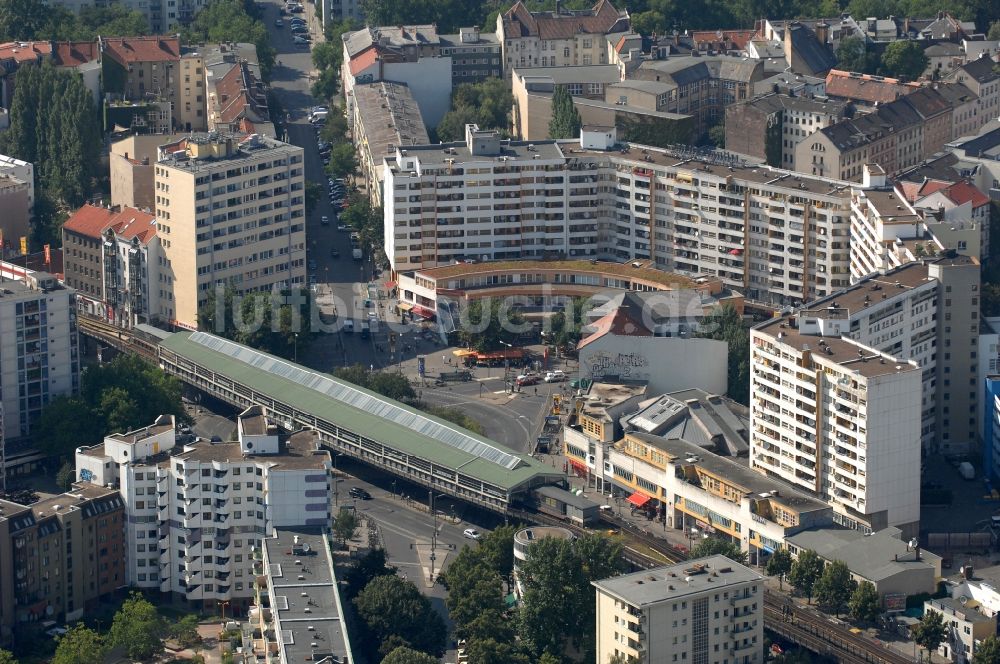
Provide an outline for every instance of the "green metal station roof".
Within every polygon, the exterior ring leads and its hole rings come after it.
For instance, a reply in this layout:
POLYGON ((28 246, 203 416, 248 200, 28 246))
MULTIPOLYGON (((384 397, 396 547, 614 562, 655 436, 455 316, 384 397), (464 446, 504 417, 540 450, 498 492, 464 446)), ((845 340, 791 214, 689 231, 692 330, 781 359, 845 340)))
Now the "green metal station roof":
POLYGON ((511 491, 542 476, 560 478, 564 475, 528 455, 518 453, 500 444, 439 418, 327 374, 314 371, 288 361, 204 332, 177 332, 162 340, 162 347, 192 362, 296 409, 382 443, 392 448, 511 491))

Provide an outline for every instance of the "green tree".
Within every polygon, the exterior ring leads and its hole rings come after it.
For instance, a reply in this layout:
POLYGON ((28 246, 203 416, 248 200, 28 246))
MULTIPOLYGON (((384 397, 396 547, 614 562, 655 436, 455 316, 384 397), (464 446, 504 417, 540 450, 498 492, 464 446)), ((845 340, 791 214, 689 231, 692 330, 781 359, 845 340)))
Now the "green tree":
POLYGON ((838 616, 850 599, 856 585, 846 564, 841 561, 834 561, 824 567, 822 574, 815 584, 814 591, 819 605, 828 611, 832 610, 838 616))
POLYGON ((811 603, 815 584, 822 575, 824 564, 821 558, 813 550, 803 550, 792 565, 788 578, 791 584, 802 594, 806 595, 811 603))
POLYGON ((27 41, 36 39, 48 21, 49 15, 49 7, 40 0, 0 0, 0 41, 27 41))
POLYGON ((265 26, 259 17, 259 12, 253 0, 211 0, 195 16, 194 20, 181 31, 182 41, 186 43, 206 43, 249 42, 255 45, 262 76, 268 80, 275 61, 276 51, 271 43, 265 26))
POLYGON ((370 371, 358 363, 350 366, 335 369, 333 373, 336 377, 355 384, 392 399, 412 404, 417 396, 410 381, 405 375, 388 371, 370 371))
POLYGON ((153 605, 138 592, 132 592, 114 617, 109 636, 110 643, 115 647, 124 647, 129 657, 135 659, 148 659, 163 651, 164 622, 153 605))
POLYGON ((121 432, 132 430, 151 423, 160 415, 173 414, 183 421, 190 419, 183 409, 181 398, 182 385, 179 380, 168 375, 156 366, 137 356, 124 354, 116 357, 112 362, 88 368, 82 373, 80 397, 98 419, 99 438, 114 429, 121 432), (112 410, 106 395, 110 390, 122 390, 134 404, 135 408, 112 410), (115 419, 111 421, 106 419, 105 414, 109 414, 115 419))
POLYGON ((1000 40, 1000 20, 991 22, 989 28, 987 38, 990 41, 1000 40))
POLYGON ((714 555, 723 555, 740 564, 746 564, 747 560, 747 553, 741 550, 738 544, 723 539, 718 537, 709 537, 700 541, 692 550, 691 555, 692 559, 714 555))
POLYGON ((836 54, 839 69, 851 72, 859 72, 863 73, 868 71, 868 54, 865 42, 861 37, 849 37, 841 41, 837 49, 836 54))
POLYGON ((781 548, 773 553, 767 562, 766 567, 766 573, 770 576, 777 576, 779 580, 779 589, 783 589, 783 581, 785 576, 790 572, 792 565, 792 560, 791 555, 787 549, 781 548))
POLYGON ((420 651, 404 646, 399 646, 393 650, 381 660, 381 664, 437 664, 439 659, 420 651))
POLYGON ((18 661, 13 655, 10 651, 0 649, 0 664, 18 664, 18 661))
POLYGON ((354 175, 358 169, 357 154, 352 144, 345 143, 331 147, 330 162, 327 166, 327 172, 334 177, 344 178, 354 175))
POLYGON ((349 510, 345 508, 341 508, 333 523, 333 531, 336 536, 340 538, 342 544, 346 546, 347 540, 352 539, 356 534, 360 524, 359 518, 354 510, 349 510))
POLYGON ((923 74, 928 64, 928 59, 923 51, 923 47, 917 42, 906 40, 890 42, 882 56, 882 66, 888 74, 906 80, 915 80, 923 74))
POLYGON ((375 578, 382 576, 395 576, 398 569, 387 564, 386 550, 379 548, 369 550, 364 556, 355 561, 345 574, 344 579, 346 586, 346 595, 350 600, 355 597, 375 578))
POLYGON ((972 664, 1000 664, 1000 639, 995 635, 990 635, 979 644, 975 650, 972 660, 972 664))
POLYGON ((549 125, 549 137, 555 139, 578 138, 582 122, 580 115, 566 86, 558 84, 553 93, 551 103, 551 119, 549 125))
POLYGON ((533 660, 514 643, 507 643, 488 638, 471 640, 467 644, 467 650, 470 662, 477 664, 532 664, 533 660))
POLYGON ((52 400, 42 411, 32 430, 32 437, 39 449, 50 456, 69 458, 78 446, 95 444, 103 438, 104 432, 103 426, 93 414, 90 408, 84 400, 76 397, 60 396, 52 400))
POLYGON ((114 387, 109 387, 102 391, 97 408, 98 412, 104 421, 106 430, 110 432, 124 433, 134 428, 138 422, 139 405, 125 389, 114 387))
POLYGON ((546 538, 536 541, 528 551, 524 564, 519 566, 519 579, 525 589, 518 615, 518 636, 536 657, 545 652, 561 653, 567 642, 586 652, 593 649, 593 626, 595 618, 595 594, 590 582, 620 574, 622 546, 621 542, 596 533, 585 535, 574 541, 562 539, 546 538))
POLYGON ((743 320, 737 309, 728 303, 720 308, 716 308, 711 314, 703 319, 698 332, 698 337, 724 341, 728 343, 728 395, 734 400, 745 405, 749 404, 750 375, 749 358, 750 353, 749 342, 749 327, 743 320))
POLYGON ((106 650, 105 646, 101 637, 97 632, 86 627, 82 624, 78 624, 57 639, 57 647, 50 664, 102 664, 106 650))
POLYGON ((493 572, 507 580, 511 575, 513 570, 514 558, 513 550, 514 546, 514 535, 518 529, 510 524, 496 528, 481 539, 477 551, 493 572))
POLYGON ((414 584, 395 576, 378 576, 371 581, 354 600, 358 615, 367 631, 368 638, 362 642, 369 645, 370 649, 384 655, 399 645, 407 645, 418 650, 440 656, 444 651, 447 630, 441 617, 432 607, 429 600, 421 594, 414 584))
POLYGON ((464 547, 455 558, 444 575, 444 580, 449 592, 446 603, 449 610, 449 615, 461 632, 463 626, 474 621, 478 617, 488 611, 498 615, 504 611, 501 577, 485 562, 478 550, 464 547))
POLYGON ((863 622, 874 622, 880 614, 881 610, 878 593, 874 585, 867 581, 862 581, 854 590, 851 595, 848 605, 848 610, 852 619, 863 622))
POLYGON ((202 643, 202 638, 198 631, 199 624, 197 615, 193 614, 188 614, 180 618, 171 626, 170 635, 177 643, 182 648, 192 648, 202 643))
POLYGON ((930 659, 930 653, 938 648, 938 647, 946 638, 946 628, 941 613, 931 610, 925 612, 920 622, 912 628, 912 633, 914 642, 928 653, 928 659, 930 659))
POLYGON ((458 335, 461 341, 480 352, 499 350, 507 344, 514 344, 520 335, 530 329, 520 312, 511 307, 509 302, 500 298, 480 298, 469 301, 461 311, 458 335))
POLYGON ((307 290, 296 288, 287 291, 259 292, 238 295, 230 284, 210 289, 207 302, 198 311, 199 328, 266 352, 288 358, 298 354, 310 342, 311 299, 307 290))
POLYGON ((74 467, 70 462, 66 461, 60 467, 56 475, 56 483, 58 487, 65 491, 69 491, 75 479, 75 471, 74 467))
POLYGON ((478 83, 462 84, 453 89, 451 110, 444 116, 435 130, 439 140, 444 142, 465 141, 465 124, 477 124, 481 130, 494 129, 509 135, 510 116, 513 100, 509 84, 505 84, 503 78, 490 78, 478 83))
POLYGON ((322 200, 324 192, 323 187, 320 183, 311 181, 305 181, 304 198, 306 216, 311 217, 316 210, 318 203, 322 200))

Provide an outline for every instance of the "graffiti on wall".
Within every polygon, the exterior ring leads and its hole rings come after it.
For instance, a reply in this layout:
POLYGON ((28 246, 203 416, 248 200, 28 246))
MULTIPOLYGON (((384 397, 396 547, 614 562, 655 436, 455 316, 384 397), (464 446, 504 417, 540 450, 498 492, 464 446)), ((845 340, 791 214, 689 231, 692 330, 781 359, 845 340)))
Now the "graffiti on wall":
POLYGON ((586 360, 590 375, 595 378, 615 376, 622 378, 626 378, 639 375, 641 369, 649 366, 649 362, 645 356, 634 352, 628 353, 612 353, 600 351, 586 360))

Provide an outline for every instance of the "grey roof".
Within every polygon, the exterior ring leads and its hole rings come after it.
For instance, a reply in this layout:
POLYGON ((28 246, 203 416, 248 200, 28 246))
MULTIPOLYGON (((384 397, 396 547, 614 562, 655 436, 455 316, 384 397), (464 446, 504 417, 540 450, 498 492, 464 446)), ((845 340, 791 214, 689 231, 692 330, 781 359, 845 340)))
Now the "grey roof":
POLYGON ((636 607, 643 607, 707 592, 719 591, 761 582, 763 577, 756 572, 721 555, 714 555, 684 562, 593 582, 598 590, 636 607))
POLYGON ((615 83, 621 80, 620 70, 617 65, 607 64, 609 65, 587 65, 556 67, 532 68, 514 68, 513 75, 525 78, 537 78, 550 79, 556 84, 583 83, 615 83))
POLYGON ((663 60, 646 60, 641 63, 638 69, 642 71, 652 70, 658 73, 668 75, 681 87, 704 79, 717 78, 749 82, 758 78, 757 72, 762 66, 761 61, 730 56, 688 56, 670 58, 663 60))
POLYGON ((755 98, 746 103, 766 113, 771 113, 783 110, 791 110, 803 112, 819 113, 842 116, 849 102, 839 100, 819 99, 800 96, 792 96, 785 94, 777 94, 772 92, 755 98))
POLYGON ((275 617, 276 637, 284 654, 281 661, 293 662, 318 661, 331 656, 342 662, 352 662, 353 658, 327 539, 317 528, 275 529, 274 536, 262 540, 268 563, 267 575, 272 589, 271 608, 275 617), (303 545, 308 545, 308 552, 303 545))
POLYGON ((431 143, 418 105, 406 84, 384 81, 378 81, 373 83, 355 86, 353 93, 358 110, 368 147, 375 164, 380 165, 383 158, 392 154, 394 146, 422 145, 431 143))
POLYGON ((424 167, 451 163, 458 164, 470 162, 509 160, 521 160, 528 161, 536 158, 550 160, 565 158, 560 146, 555 141, 547 140, 530 142, 524 141, 501 141, 499 154, 480 154, 472 155, 468 146, 463 140, 462 142, 429 145, 409 146, 405 148, 407 156, 418 158, 424 167))
POLYGON ((734 456, 745 455, 748 451, 748 419, 745 413, 736 411, 739 407, 729 399, 693 388, 660 396, 654 401, 626 419, 626 424, 647 433, 670 439, 677 438, 682 439, 699 447, 734 456))
POLYGON ((687 463, 687 459, 696 458, 690 463, 710 473, 742 487, 752 496, 764 496, 802 512, 821 511, 831 509, 827 503, 804 492, 781 480, 756 472, 734 459, 707 452, 703 447, 686 440, 677 438, 669 438, 642 433, 631 433, 630 435, 647 444, 665 452, 676 459, 679 464, 687 463))
POLYGON ((160 347, 252 389, 272 396, 276 400, 322 421, 374 439, 394 449, 461 472, 471 477, 511 490, 545 475, 560 476, 556 472, 527 455, 519 454, 501 444, 463 429, 455 425, 331 376, 310 370, 287 361, 203 332, 178 332, 162 342, 160 347))
POLYGON ((543 486, 536 489, 536 494, 555 499, 582 511, 592 510, 598 507, 598 503, 582 496, 578 496, 572 492, 552 486, 543 486))
POLYGON ((907 543, 898 538, 899 529, 890 528, 867 535, 859 531, 847 529, 823 528, 806 530, 787 537, 785 541, 801 549, 811 549, 827 561, 839 560, 845 563, 853 573, 874 583, 888 579, 899 573, 921 569, 934 571, 939 568, 941 558, 935 554, 921 550, 920 561, 915 560, 914 552, 908 549, 907 543))
POLYGON ((1000 78, 1000 74, 995 73, 993 69, 996 63, 985 53, 981 57, 973 61, 960 66, 948 77, 951 78, 957 76, 959 72, 963 72, 967 75, 981 83, 987 82, 1000 78))
POLYGON ((802 60, 809 70, 802 73, 811 74, 824 74, 836 65, 836 58, 828 45, 820 43, 812 30, 802 24, 793 24, 788 28, 791 32, 792 49, 802 60))
POLYGON ((479 34, 479 39, 475 42, 462 42, 460 34, 439 35, 439 42, 442 47, 461 47, 465 46, 469 47, 482 46, 497 46, 499 49, 500 43, 496 34, 492 32, 480 32, 479 34))
POLYGON ((962 45, 951 42, 941 42, 925 47, 924 54, 929 57, 959 56, 965 53, 962 45))
POLYGON ((976 623, 992 622, 996 620, 996 616, 986 616, 975 608, 970 607, 963 604, 958 600, 952 597, 936 598, 929 600, 924 604, 940 610, 945 613, 949 612, 967 622, 976 623))
POLYGON ((636 80, 627 80, 614 83, 608 86, 606 93, 610 93, 615 90, 624 89, 629 89, 656 95, 664 94, 677 87, 676 84, 660 81, 636 80))
POLYGON ((806 86, 818 86, 825 85, 825 78, 782 71, 754 83, 753 95, 757 95, 764 94, 773 92, 775 84, 778 86, 779 91, 796 90, 806 86))

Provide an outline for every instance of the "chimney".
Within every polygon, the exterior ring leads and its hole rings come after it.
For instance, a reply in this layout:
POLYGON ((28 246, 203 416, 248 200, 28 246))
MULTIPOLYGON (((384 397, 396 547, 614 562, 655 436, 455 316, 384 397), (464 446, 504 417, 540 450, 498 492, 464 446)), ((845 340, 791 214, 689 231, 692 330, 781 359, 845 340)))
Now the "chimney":
POLYGON ((826 22, 822 21, 815 25, 815 36, 820 43, 825 45, 829 42, 830 26, 826 22))
POLYGON ((561 10, 561 0, 556 0, 555 5, 555 15, 557 16, 560 14, 561 10))

